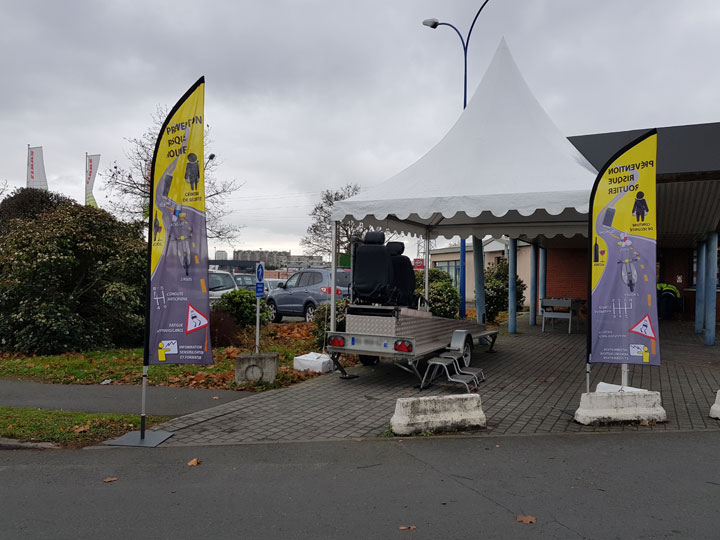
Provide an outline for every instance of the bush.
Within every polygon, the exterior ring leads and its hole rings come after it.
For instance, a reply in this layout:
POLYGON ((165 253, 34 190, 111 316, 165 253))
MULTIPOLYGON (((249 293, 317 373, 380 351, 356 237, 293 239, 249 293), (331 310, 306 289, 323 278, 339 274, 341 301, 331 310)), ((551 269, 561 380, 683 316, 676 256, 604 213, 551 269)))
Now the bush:
MULTIPOLYGON (((494 321, 499 313, 508 310, 508 292, 509 286, 508 281, 509 267, 508 263, 505 259, 501 259, 495 266, 485 272, 486 317, 488 321, 494 321)), ((516 281, 516 297, 517 303, 516 307, 518 311, 522 310, 524 302, 524 292, 527 287, 521 279, 517 276, 516 281)))
MULTIPOLYGON (((117 346, 139 346, 143 341, 147 248, 141 237, 142 224, 122 223, 105 211, 62 200, 55 208, 50 207, 39 214, 30 214, 3 222, 4 230, 0 238, 0 349, 28 354, 52 354, 117 346)), ((26 190, 21 193, 33 195, 36 190, 26 190)), ((23 208, 32 206, 26 199, 23 208)))
POLYGON ((434 316, 449 318, 455 318, 459 312, 460 304, 460 295, 451 282, 445 281, 437 281, 429 285, 429 296, 428 301, 430 305, 430 310, 434 316))
POLYGON ((10 229, 10 220, 14 219, 31 220, 37 220, 41 214, 55 210, 62 204, 74 204, 73 200, 63 195, 45 190, 33 188, 18 188, 7 197, 0 202, 0 234, 6 234, 10 229))
MULTIPOLYGON (((438 282, 446 282, 452 284, 452 278, 449 273, 441 269, 431 268, 429 271, 429 284, 431 285, 438 282)), ((415 274, 416 285, 415 289, 417 293, 424 294, 424 271, 416 271, 415 274)))
MULTIPOLYGON (((242 289, 238 290, 233 290, 222 295, 218 301, 213 306, 213 311, 224 311, 230 314, 234 319, 236 324, 242 328, 256 325, 256 298, 254 293, 248 290, 242 289)), ((261 325, 265 325, 269 323, 270 314, 269 309, 264 299, 260 300, 260 321, 261 325)))
MULTIPOLYGON (((317 307, 313 319, 312 334, 315 339, 315 343, 320 350, 324 349, 326 345, 326 335, 330 328, 330 320, 331 306, 328 302, 317 307)), ((336 303, 336 331, 340 332, 344 332, 346 327, 346 312, 348 300, 341 300, 336 303)))

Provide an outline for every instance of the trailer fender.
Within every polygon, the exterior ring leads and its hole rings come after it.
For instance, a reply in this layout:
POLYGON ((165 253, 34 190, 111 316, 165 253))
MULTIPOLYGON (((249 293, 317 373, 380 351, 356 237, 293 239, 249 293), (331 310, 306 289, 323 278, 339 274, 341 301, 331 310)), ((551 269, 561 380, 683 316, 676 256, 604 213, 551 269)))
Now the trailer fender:
POLYGON ((458 351, 462 351, 466 340, 469 337, 472 342, 472 336, 469 330, 455 330, 453 332, 449 348, 458 351))

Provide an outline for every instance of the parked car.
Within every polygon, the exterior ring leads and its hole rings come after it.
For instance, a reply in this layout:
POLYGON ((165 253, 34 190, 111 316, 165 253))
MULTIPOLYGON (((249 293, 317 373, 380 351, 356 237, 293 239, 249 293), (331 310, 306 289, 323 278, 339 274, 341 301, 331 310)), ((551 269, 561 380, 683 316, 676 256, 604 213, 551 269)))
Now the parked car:
POLYGON ((255 276, 252 274, 232 274, 239 289, 245 289, 250 291, 254 293, 255 289, 255 276))
MULTIPOLYGON (((330 302, 331 285, 331 269, 319 268, 299 271, 288 279, 285 283, 279 284, 277 289, 271 290, 267 298, 267 303, 270 310, 271 320, 275 322, 280 322, 283 316, 303 316, 307 322, 312 322, 315 310, 319 305, 330 302)), ((344 299, 349 297, 349 288, 351 284, 351 275, 350 270, 339 269, 337 273, 335 294, 337 299, 344 299)))
POLYGON ((238 288, 232 274, 228 272, 210 270, 208 273, 208 287, 210 303, 214 303, 216 301, 225 293, 238 288))

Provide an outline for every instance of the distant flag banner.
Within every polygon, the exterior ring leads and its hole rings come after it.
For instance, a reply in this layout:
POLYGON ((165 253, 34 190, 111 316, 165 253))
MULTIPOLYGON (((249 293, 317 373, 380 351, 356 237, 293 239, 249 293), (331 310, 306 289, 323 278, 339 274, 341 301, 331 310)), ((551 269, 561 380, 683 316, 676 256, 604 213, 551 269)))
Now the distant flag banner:
POLYGON ((100 154, 95 155, 86 155, 86 165, 85 188, 85 204, 88 206, 98 207, 93 194, 93 188, 100 160, 100 154))
POLYGON ((150 365, 167 364, 213 364, 209 330, 208 261, 204 172, 204 76, 194 84, 172 109, 162 126, 157 140, 151 168, 152 183, 149 222, 149 244, 148 265, 149 273, 145 363, 150 365))
POLYGON ((27 178, 26 187, 39 189, 48 190, 47 180, 44 166, 43 151, 42 146, 34 147, 28 146, 27 167, 27 178))
POLYGON ((657 234, 656 187, 657 131, 652 130, 629 144, 612 157, 598 175, 591 194, 589 236, 591 263, 590 279, 591 301, 588 338, 589 362, 660 365, 660 358, 656 296, 656 256, 657 234))

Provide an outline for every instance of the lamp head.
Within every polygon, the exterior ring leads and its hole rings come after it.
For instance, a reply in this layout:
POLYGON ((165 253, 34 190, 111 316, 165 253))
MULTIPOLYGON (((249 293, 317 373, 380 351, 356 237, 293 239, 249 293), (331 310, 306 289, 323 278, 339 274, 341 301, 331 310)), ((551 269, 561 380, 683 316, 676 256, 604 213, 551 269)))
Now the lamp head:
POLYGON ((432 18, 424 20, 422 24, 429 27, 433 29, 437 28, 437 27, 439 23, 438 19, 432 18))
POLYGON ((214 153, 212 153, 208 156, 207 160, 208 162, 214 160, 216 156, 214 153))

